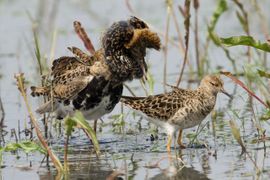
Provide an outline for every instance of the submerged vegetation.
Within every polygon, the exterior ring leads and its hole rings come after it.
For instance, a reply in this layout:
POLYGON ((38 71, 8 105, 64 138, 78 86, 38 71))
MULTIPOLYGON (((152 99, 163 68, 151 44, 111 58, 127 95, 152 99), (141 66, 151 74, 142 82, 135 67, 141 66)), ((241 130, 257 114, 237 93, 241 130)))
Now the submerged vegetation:
MULTIPOLYGON (((114 112, 95 123, 97 135, 93 130, 91 122, 87 122, 79 111, 72 117, 67 117, 60 122, 54 118, 52 114, 47 114, 38 119, 32 109, 36 109, 36 103, 32 103, 28 94, 33 80, 39 81, 41 85, 47 84, 50 80, 48 76, 52 61, 55 57, 58 49, 64 49, 69 45, 57 47, 56 38, 71 30, 72 24, 61 32, 56 28, 46 35, 52 37, 50 48, 43 47, 39 22, 28 13, 29 17, 33 24, 33 43, 28 43, 29 50, 33 55, 35 70, 34 78, 20 70, 15 76, 17 86, 24 103, 19 108, 26 108, 27 120, 24 121, 24 130, 19 126, 18 130, 13 129, 15 140, 5 140, 8 127, 5 126, 6 116, 10 112, 5 109, 5 101, 0 97, 0 117, 1 123, 0 140, 1 144, 0 151, 2 159, 10 152, 18 152, 22 150, 27 154, 38 152, 45 156, 44 160, 38 160, 42 163, 46 162, 46 167, 53 165, 57 171, 53 173, 58 179, 72 177, 72 172, 79 171, 75 165, 86 163, 83 154, 89 155, 87 161, 92 161, 94 164, 92 168, 99 167, 99 161, 109 166, 108 171, 100 173, 102 178, 113 179, 120 176, 126 179, 132 179, 136 177, 136 171, 140 168, 144 168, 147 172, 156 168, 160 170, 160 177, 182 177, 185 173, 194 175, 194 179, 212 173, 209 169, 209 158, 226 158, 233 154, 239 159, 246 159, 243 163, 249 161, 256 173, 239 172, 244 177, 267 178, 270 164, 264 162, 269 158, 269 133, 270 105, 269 99, 270 91, 269 84, 270 72, 269 65, 270 39, 268 23, 270 14, 265 14, 263 8, 265 1, 249 0, 248 2, 239 0, 221 0, 215 1, 215 7, 207 21, 199 17, 205 2, 197 0, 185 0, 177 3, 172 0, 162 1, 167 14, 162 14, 163 29, 154 23, 156 21, 143 17, 150 23, 163 39, 162 44, 162 51, 156 57, 164 62, 152 62, 152 55, 150 57, 146 81, 142 80, 137 82, 124 84, 126 94, 134 96, 146 96, 168 91, 171 86, 184 87, 191 87, 207 74, 214 73, 220 73, 229 85, 231 94, 235 97, 229 101, 221 100, 222 107, 218 106, 212 113, 209 121, 205 120, 197 128, 186 132, 184 136, 189 148, 185 150, 175 149, 176 155, 168 157, 165 151, 165 137, 162 130, 144 121, 142 117, 131 111, 127 111, 120 102, 114 112), (232 31, 225 32, 229 23, 224 21, 230 21, 238 24, 238 33, 230 34, 232 31), (202 162, 199 173, 193 169, 189 169, 195 156, 202 162), (87 137, 84 146, 78 146, 82 137, 87 137), (259 26, 255 27, 250 19, 257 19, 259 26), (259 162, 259 155, 263 149, 263 162, 259 162), (134 157, 135 153, 143 154, 138 158, 134 157), (217 51, 219 55, 212 55, 212 51, 217 51), (45 49, 50 49, 48 53, 44 53, 45 49), (25 134, 24 138, 16 137, 25 134), (217 151, 228 152, 223 154, 217 151), (197 155, 197 149, 201 150, 197 155), (102 137, 109 137, 108 140, 102 137), (83 156, 82 160, 78 156, 83 156)), ((88 43, 84 38, 85 34, 76 33, 83 42, 85 47, 89 52, 94 51, 92 30, 86 29, 86 31, 92 38, 88 43)), ((132 1, 126 0, 125 5, 130 14, 140 15, 132 1)), ((234 166, 232 169, 228 168, 222 177, 234 177, 234 166)), ((99 16, 88 11, 90 20, 99 16)), ((0 73, 5 79, 5 72, 1 66, 0 73)), ((0 58, 6 57, 0 51, 0 58)), ((48 98, 44 98, 43 103, 47 102, 48 98)), ((57 10, 53 9, 52 17, 57 10)), ((87 165, 78 168, 84 169, 87 165)), ((70 35, 75 37, 74 32, 70 35)), ((162 11, 158 9, 154 11, 162 11)))

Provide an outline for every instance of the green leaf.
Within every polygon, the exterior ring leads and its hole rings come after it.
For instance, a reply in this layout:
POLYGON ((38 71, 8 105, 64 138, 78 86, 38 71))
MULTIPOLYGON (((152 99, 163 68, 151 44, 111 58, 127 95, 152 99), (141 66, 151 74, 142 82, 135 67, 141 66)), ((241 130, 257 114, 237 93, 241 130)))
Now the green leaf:
POLYGON ((35 151, 38 151, 44 154, 46 154, 46 151, 43 147, 36 143, 32 141, 27 141, 19 143, 20 148, 22 149, 27 153, 35 151))
POLYGON ((237 119, 241 119, 241 118, 238 113, 237 110, 233 109, 231 109, 232 112, 237 119))
POLYGON ((228 8, 226 0, 219 0, 218 5, 212 16, 212 18, 208 29, 210 33, 211 32, 214 30, 219 18, 220 18, 220 17, 228 8))
POLYGON ((109 116, 109 120, 110 119, 116 120, 122 118, 123 114, 117 114, 109 116))
POLYGON ((269 120, 270 118, 270 110, 267 109, 266 113, 261 116, 260 119, 260 120, 265 121, 269 120))
POLYGON ((154 89, 154 85, 155 81, 154 80, 153 75, 148 72, 147 75, 147 80, 149 88, 150 94, 153 94, 154 89))
POLYGON ((248 25, 245 19, 240 13, 240 12, 237 11, 236 13, 237 17, 243 28, 245 32, 248 32, 248 25))
POLYGON ((218 38, 218 41, 223 44, 227 46, 236 46, 241 45, 254 47, 254 48, 262 50, 268 52, 270 52, 270 44, 268 43, 261 43, 261 42, 254 39, 253 37, 249 36, 234 36, 227 38, 220 38, 217 36, 214 38, 218 38))
POLYGON ((92 142, 94 146, 94 148, 97 154, 100 154, 100 147, 94 131, 93 130, 85 119, 83 115, 80 111, 76 111, 74 116, 70 118, 73 120, 77 123, 77 125, 81 126, 81 127, 92 141, 92 142))
POLYGON ((233 136, 241 147, 242 149, 242 153, 247 151, 246 150, 246 149, 241 137, 239 128, 237 127, 236 123, 232 120, 229 121, 233 136))
POLYGON ((211 40, 216 44, 214 45, 221 46, 222 45, 221 40, 216 33, 210 30, 208 26, 209 38, 210 36, 211 40))
POLYGON ((32 141, 23 141, 19 143, 10 143, 5 146, 3 150, 6 151, 15 151, 21 149, 25 152, 28 153, 38 151, 44 154, 46 154, 46 150, 38 144, 32 141))
POLYGON ((10 143, 8 144, 4 147, 4 151, 15 151, 19 148, 18 143, 10 143))
POLYGON ((77 124, 75 120, 69 117, 65 118, 65 129, 67 136, 71 136, 72 132, 73 131, 75 126, 77 126, 77 124))
POLYGON ((186 136, 187 138, 191 140, 195 138, 196 137, 196 133, 188 133, 186 136))
POLYGON ((113 117, 112 127, 113 125, 113 132, 122 132, 124 125, 125 127, 124 115, 122 112, 121 114, 113 115, 114 119, 113 117))
POLYGON ((270 73, 268 73, 264 71, 257 69, 258 74, 262 77, 269 78, 270 78, 270 73))

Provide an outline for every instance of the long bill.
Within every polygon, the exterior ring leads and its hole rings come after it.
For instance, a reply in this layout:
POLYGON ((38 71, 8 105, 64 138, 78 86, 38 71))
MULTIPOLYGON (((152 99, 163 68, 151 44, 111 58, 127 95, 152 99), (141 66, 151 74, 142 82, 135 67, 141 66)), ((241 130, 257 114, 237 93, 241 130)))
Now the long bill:
POLYGON ((222 88, 221 91, 221 92, 230 98, 232 98, 234 97, 222 88))

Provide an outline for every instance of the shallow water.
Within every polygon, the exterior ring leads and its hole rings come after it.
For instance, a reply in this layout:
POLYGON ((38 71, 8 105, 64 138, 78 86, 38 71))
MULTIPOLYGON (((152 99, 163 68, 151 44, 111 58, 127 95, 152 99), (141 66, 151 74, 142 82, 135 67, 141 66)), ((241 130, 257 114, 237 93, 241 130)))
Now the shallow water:
MULTIPOLYGON (((172 155, 176 154, 183 159, 184 165, 177 159, 168 160, 166 150, 166 137, 161 129, 158 133, 158 140, 151 141, 150 136, 155 129, 144 120, 139 121, 139 117, 133 119, 132 115, 127 116, 124 133, 120 134, 113 132, 109 115, 103 118, 104 122, 98 125, 103 129, 98 134, 98 138, 101 144, 102 154, 98 159, 90 150, 91 145, 82 132, 75 132, 70 142, 70 152, 69 156, 70 170, 69 179, 104 179, 115 171, 123 173, 120 178, 129 179, 269 179, 270 160, 269 153, 269 142, 265 144, 265 149, 263 143, 251 143, 257 136, 257 131, 252 118, 252 114, 248 108, 247 94, 238 86, 234 92, 234 84, 228 79, 224 78, 225 88, 235 96, 230 105, 226 96, 219 95, 215 109, 218 112, 223 112, 225 116, 218 116, 216 120, 208 116, 201 126, 205 126, 198 138, 201 143, 205 143, 209 148, 189 148, 182 150, 177 149, 173 151, 172 155), (229 119, 234 119, 240 127, 243 138, 248 148, 250 157, 241 154, 241 148, 233 138, 229 124, 229 119), (161 160, 159 167, 147 167, 161 160), (256 175, 256 166, 263 172, 256 175), (238 114, 239 118, 235 117, 233 111, 238 114), (143 127, 140 131, 139 126, 143 127)), ((43 0, 36 1, 32 0, 17 1, 0 0, 0 19, 2 23, 0 27, 0 76, 0 94, 5 110, 4 128, 8 133, 5 137, 6 142, 15 142, 15 137, 10 135, 13 128, 17 133, 19 129, 30 128, 28 114, 15 84, 14 73, 23 72, 30 85, 40 83, 34 53, 34 44, 32 30, 32 26, 36 26, 38 30, 42 56, 46 57, 49 65, 54 58, 65 55, 71 55, 65 47, 71 46, 84 47, 73 31, 72 24, 74 20, 79 20, 87 30, 96 48, 99 46, 99 37, 103 30, 116 20, 125 19, 132 14, 128 9, 124 1, 116 1, 112 2, 107 0, 93 1, 82 0, 84 1, 70 0, 65 1, 43 0), (52 47, 54 33, 56 38, 55 43, 55 48, 52 47)), ((1 179, 53 179, 59 176, 53 168, 49 169, 41 162, 44 157, 38 153, 31 153, 27 155, 21 151, 14 154, 4 152, 1 173, 1 179)), ((165 1, 157 0, 155 1, 130 1, 136 15, 144 19, 158 31, 165 32, 166 22, 166 10, 165 1)), ((163 93, 163 64, 164 56, 162 52, 150 51, 147 56, 155 82, 154 94, 163 93)), ((242 34, 241 26, 235 17, 235 9, 230 9, 222 16, 217 26, 216 32, 221 36, 229 36, 242 34)), ((170 44, 168 54, 168 84, 175 84, 183 57, 176 47, 170 44)), ((222 50, 211 44, 209 55, 210 62, 209 73, 216 72, 216 66, 222 66, 224 70, 232 71, 232 67, 222 50)), ((208 23, 216 5, 216 1, 208 0, 201 4, 199 20, 201 42, 205 40, 207 33, 206 19, 208 23)), ((59 156, 63 159, 63 132, 57 134, 52 125, 49 129, 59 136, 50 139, 59 156)), ((235 64, 242 70, 246 59, 242 55, 247 50, 242 47, 236 47, 229 50, 239 60, 235 64)), ((258 39, 263 40, 263 36, 259 29, 258 16, 250 16, 250 24, 252 35, 258 39)), ((138 81, 134 81, 127 84, 135 90, 136 95, 145 95, 138 81)), ((185 135, 184 143, 188 144, 191 136, 195 134, 196 128, 184 130, 185 135)), ((270 1, 261 1, 262 8, 269 21, 269 10, 270 1)), ((192 40, 190 46, 191 65, 195 66, 194 44, 192 40)), ((186 80, 191 78, 186 74, 181 86, 194 88, 198 84, 188 84, 186 80)), ((264 110, 261 105, 254 101, 255 114, 259 114, 264 110)), ((33 110, 39 103, 37 99, 29 97, 33 110)), ((183 19, 177 11, 181 32, 184 32, 183 19)), ((175 39, 176 33, 172 22, 171 25, 170 36, 175 39)), ((111 114, 120 114, 120 105, 119 104, 111 114)), ((260 122, 264 129, 269 129, 269 122, 260 122)), ((20 139, 30 139, 22 133, 18 135, 20 139)), ((125 112, 131 114, 131 110, 124 108, 125 112)), ((229 8, 233 2, 228 2, 229 8)), ((126 89, 124 94, 130 94, 126 89)), ((270 133, 266 130, 266 135, 270 133)))

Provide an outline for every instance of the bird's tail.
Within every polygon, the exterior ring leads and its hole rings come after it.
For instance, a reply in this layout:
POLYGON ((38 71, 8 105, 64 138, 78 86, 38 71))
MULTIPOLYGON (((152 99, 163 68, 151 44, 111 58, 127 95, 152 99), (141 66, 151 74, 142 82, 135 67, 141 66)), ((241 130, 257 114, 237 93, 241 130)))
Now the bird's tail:
POLYGON ((52 100, 51 100, 49 101, 48 101, 39 107, 38 108, 36 111, 37 113, 42 114, 46 113, 47 112, 52 112, 56 109, 58 108, 57 105, 57 103, 52 100))

